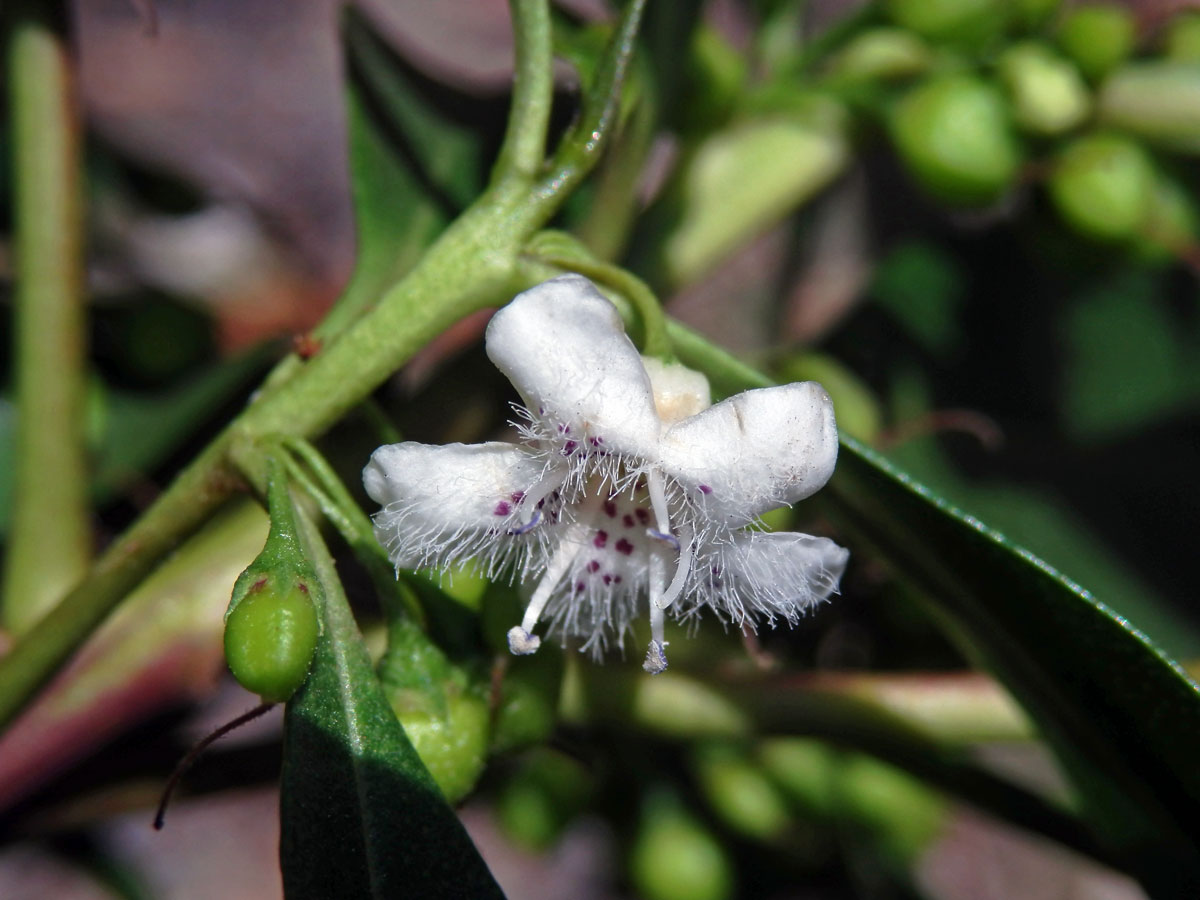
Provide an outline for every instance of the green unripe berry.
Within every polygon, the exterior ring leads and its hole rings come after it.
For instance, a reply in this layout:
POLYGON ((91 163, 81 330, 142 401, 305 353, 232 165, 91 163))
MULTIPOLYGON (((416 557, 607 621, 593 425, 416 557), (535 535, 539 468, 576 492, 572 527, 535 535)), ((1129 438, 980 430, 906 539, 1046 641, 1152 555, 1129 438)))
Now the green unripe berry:
POLYGON ((1077 69, 1068 61, 1060 57, 1044 44, 1030 41, 1012 45, 999 59, 998 70, 1009 94, 1015 122, 1024 130, 1041 135, 1056 135, 1076 127, 1087 117, 1091 104, 1090 95, 1077 69))
POLYGON ((867 30, 852 38, 833 60, 830 73, 839 83, 850 84, 906 78, 924 72, 932 60, 930 49, 920 37, 905 29, 889 27, 880 27, 867 30))
POLYGON ((722 846, 713 835, 685 811, 672 803, 658 802, 649 805, 642 819, 629 861, 632 880, 638 895, 648 900, 725 900, 733 894, 734 878, 732 864, 722 846))
POLYGON ((1057 35, 1060 46, 1074 61, 1086 77, 1097 80, 1113 69, 1132 54, 1137 39, 1136 24, 1131 12, 1125 6, 1114 4, 1098 4, 1078 7, 1066 13, 1061 21, 1057 35))
POLYGON ((1130 64, 1122 67, 1106 79, 1098 99, 1098 119, 1104 124, 1179 153, 1200 155, 1200 65, 1175 62, 1151 61, 1130 64))
POLYGON ((946 822, 946 802, 919 780, 901 770, 866 755, 851 753, 842 756, 837 775, 841 813, 870 828, 883 851, 901 864, 911 864, 940 833, 946 822))
POLYGON ((1141 258, 1151 262, 1166 262, 1188 252, 1196 246, 1200 229, 1200 213, 1191 192, 1177 179, 1162 171, 1158 171, 1148 213, 1142 229, 1135 239, 1135 250, 1141 258))
POLYGON ((1001 31, 1006 19, 1005 3, 998 0, 886 0, 885 9, 890 19, 900 26, 928 39, 977 46, 1001 31))
POLYGON ((490 727, 490 713, 485 699, 475 691, 451 683, 445 685, 445 701, 442 709, 431 709, 423 703, 419 705, 411 702, 412 696, 402 697, 400 692, 392 692, 392 704, 407 736, 434 780, 449 802, 457 803, 474 787, 486 759, 490 727))
POLYGON ((502 786, 496 798, 495 810, 499 823, 509 838, 530 849, 545 850, 557 841, 568 824, 585 806, 591 793, 591 783, 588 773, 579 762, 553 750, 542 748, 530 753, 521 766, 502 786))
POLYGON ((1098 134, 1076 139, 1060 154, 1048 184, 1053 203, 1064 220, 1077 231, 1096 240, 1115 241, 1129 239, 1140 231, 1149 214, 1155 183, 1155 173, 1148 155, 1136 142, 1118 135, 1098 134))
POLYGON ((243 687, 261 696, 264 702, 284 702, 304 683, 313 657, 320 629, 315 605, 306 588, 298 585, 280 590, 265 578, 259 587, 251 589, 230 612, 225 622, 224 641, 226 660, 233 675, 243 687))
POLYGON ((750 838, 765 840, 775 837, 787 828, 791 817, 781 795, 772 782, 744 755, 731 748, 715 746, 701 748, 695 756, 694 764, 697 780, 707 800, 714 811, 727 825, 750 838))
POLYGON ((897 151, 918 183, 936 198, 953 205, 977 205, 992 202, 1008 189, 1014 179, 1020 159, 1019 148, 1009 126, 1007 109, 998 90, 978 77, 968 74, 953 74, 936 77, 914 88, 894 108, 890 121, 890 132, 897 151))
POLYGON ((1173 62, 1200 63, 1200 12, 1186 11, 1175 16, 1168 24, 1164 42, 1164 57, 1173 62))
POLYGON ((1048 21, 1053 14, 1058 10, 1061 0, 1013 0, 1013 13, 1016 25, 1027 30, 1033 30, 1039 28, 1048 21))

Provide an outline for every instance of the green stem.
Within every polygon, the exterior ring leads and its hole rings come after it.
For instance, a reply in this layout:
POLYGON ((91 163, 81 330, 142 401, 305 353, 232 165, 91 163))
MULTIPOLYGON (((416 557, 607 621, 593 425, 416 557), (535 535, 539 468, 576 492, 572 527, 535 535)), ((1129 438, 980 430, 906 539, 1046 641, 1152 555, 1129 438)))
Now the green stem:
POLYGON ((610 48, 598 67, 594 82, 585 98, 582 112, 574 127, 558 148, 550 164, 550 173, 537 188, 538 195, 564 191, 570 193, 594 166, 607 144, 619 112, 622 85, 633 54, 633 47, 647 0, 630 0, 618 24, 610 48))
POLYGON ((29 4, 9 32, 9 95, 12 117, 16 284, 14 294, 18 425, 14 474, 15 495, 3 592, 2 623, 16 635, 23 633, 85 573, 92 552, 83 430, 85 335, 81 140, 72 64, 63 41, 29 4))
POLYGON ((606 156, 596 174, 594 182, 594 198, 586 214, 575 230, 582 242, 591 249, 597 258, 608 261, 619 259, 624 254, 641 201, 638 190, 655 133, 658 118, 657 107, 646 77, 639 80, 640 91, 633 109, 628 113, 617 141, 606 156))
POLYGON ((553 71, 552 26, 548 0, 510 0, 515 46, 516 61, 512 101, 503 150, 498 159, 494 175, 499 178, 514 176, 531 179, 541 171, 545 161, 547 131, 553 96, 553 71))

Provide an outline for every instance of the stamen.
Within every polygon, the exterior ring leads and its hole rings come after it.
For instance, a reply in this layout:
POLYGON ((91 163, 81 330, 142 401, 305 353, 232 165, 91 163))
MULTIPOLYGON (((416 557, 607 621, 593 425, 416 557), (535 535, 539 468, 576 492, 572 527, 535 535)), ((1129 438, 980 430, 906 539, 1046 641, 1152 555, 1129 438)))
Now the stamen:
POLYGON ((652 639, 643 666, 644 670, 651 674, 659 674, 667 668, 665 653, 664 626, 664 615, 662 605, 663 584, 665 577, 664 562, 658 554, 651 552, 649 562, 649 580, 648 584, 651 632, 652 639))
POLYGON ((659 602, 660 608, 665 610, 670 607, 682 592, 691 568, 694 545, 690 529, 685 529, 683 535, 683 542, 676 541, 676 546, 679 552, 676 569, 671 581, 659 602))
POLYGON ((525 534, 532 530, 540 522, 541 514, 539 510, 535 509, 532 516, 528 522, 514 529, 511 529, 506 532, 509 536, 517 536, 525 534))
POLYGON ((681 549, 679 540, 674 536, 667 533, 663 533, 653 529, 647 529, 646 534, 651 537, 666 542, 678 553, 681 549))
POLYGON ((647 474, 647 485, 650 502, 656 518, 656 526, 658 531, 663 534, 669 534, 671 530, 670 525, 669 510, 667 502, 665 486, 661 472, 657 469, 650 469, 647 474))
POLYGON ((507 635, 510 651, 516 655, 527 655, 536 651, 540 645, 540 638, 533 634, 533 629, 558 584, 570 568, 575 558, 584 547, 582 540, 589 530, 586 523, 578 522, 567 528, 557 549, 547 566, 542 578, 532 596, 524 614, 521 624, 510 629, 507 635))

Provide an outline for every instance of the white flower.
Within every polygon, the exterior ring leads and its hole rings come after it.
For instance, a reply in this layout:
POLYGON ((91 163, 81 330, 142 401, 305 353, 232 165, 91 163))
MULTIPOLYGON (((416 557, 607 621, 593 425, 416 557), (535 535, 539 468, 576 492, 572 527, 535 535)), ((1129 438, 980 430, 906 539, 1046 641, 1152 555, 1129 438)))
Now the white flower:
POLYGON ((700 373, 639 356, 611 303, 583 277, 569 275, 550 280, 520 295, 494 315, 486 332, 486 352, 522 395, 520 443, 432 446, 408 442, 378 448, 364 472, 366 490, 383 508, 375 517, 375 531, 397 567, 443 569, 472 559, 494 578, 508 573, 536 583, 522 622, 507 635, 513 654, 533 653, 541 643, 533 628, 543 619, 564 639, 577 638, 599 655, 613 638, 619 645, 634 619, 649 612, 652 638, 644 666, 652 674, 665 670, 664 612, 683 619, 709 606, 725 621, 754 626, 757 619, 795 623, 801 613, 836 590, 849 553, 828 539, 795 533, 769 533, 753 527, 759 514, 807 497, 826 483, 836 462, 837 440, 832 405, 824 389, 812 382, 750 390, 711 406, 707 381, 700 373))

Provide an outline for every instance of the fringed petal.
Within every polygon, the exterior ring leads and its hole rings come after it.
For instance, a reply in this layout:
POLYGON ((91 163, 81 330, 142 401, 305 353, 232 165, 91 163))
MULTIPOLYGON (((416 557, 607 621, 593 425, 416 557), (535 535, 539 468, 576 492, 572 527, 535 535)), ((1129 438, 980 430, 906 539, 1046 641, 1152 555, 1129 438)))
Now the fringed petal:
POLYGON ((616 310, 585 277, 568 274, 543 283, 523 293, 497 312, 487 328, 486 347, 489 357, 521 393, 531 415, 559 437, 564 454, 613 452, 644 457, 652 453, 660 431, 649 378, 636 349, 626 334, 616 310))
MULTIPOLYGON (((374 517, 376 536, 398 568, 445 568, 467 559, 474 559, 490 574, 495 575, 508 564, 528 565, 529 551, 546 539, 546 528, 521 528, 526 494, 543 477, 544 463, 513 444, 496 442, 473 445, 455 444, 436 446, 407 442, 384 446, 375 451, 363 474, 367 494, 383 507, 374 517)), ((557 521, 559 513, 551 498, 545 498, 539 518, 548 523, 557 521)))
POLYGON ((850 553, 829 539, 797 533, 741 531, 728 543, 710 546, 694 565, 687 602, 682 604, 679 615, 695 614, 702 605, 710 606, 725 620, 755 628, 761 620, 772 626, 780 618, 794 625, 803 613, 836 592, 850 553))
POLYGON ((682 489, 686 497, 712 519, 736 528, 766 511, 807 497, 825 484, 833 473, 838 447, 833 407, 826 390, 813 381, 742 392, 672 426, 665 432, 660 449, 660 465, 682 489))

